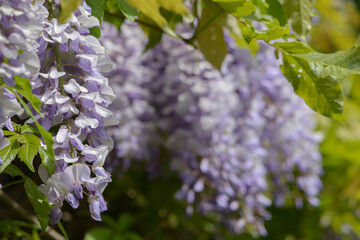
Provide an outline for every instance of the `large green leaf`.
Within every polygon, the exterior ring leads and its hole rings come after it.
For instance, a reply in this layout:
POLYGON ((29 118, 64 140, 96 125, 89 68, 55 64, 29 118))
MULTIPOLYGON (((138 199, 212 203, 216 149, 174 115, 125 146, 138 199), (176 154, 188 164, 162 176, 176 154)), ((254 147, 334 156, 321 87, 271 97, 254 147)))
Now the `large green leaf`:
POLYGON ((0 151, 0 158, 2 159, 3 163, 3 164, 0 168, 0 173, 4 171, 4 170, 16 157, 20 149, 20 145, 18 141, 17 140, 17 135, 7 138, 10 142, 10 144, 1 150, 0 151))
POLYGON ((312 68, 306 60, 285 54, 283 57, 283 65, 280 67, 284 75, 292 85, 296 93, 305 100, 305 101, 309 107, 325 116, 336 119, 340 119, 343 109, 343 98, 341 85, 337 79, 331 76, 322 77, 318 77, 319 74, 312 68))
POLYGON ((314 1, 312 0, 285 0, 283 5, 286 17, 287 17, 288 21, 288 22, 292 27, 296 33, 303 37, 310 31, 311 27, 312 26, 311 21, 313 14, 312 10, 314 6, 314 1))
POLYGON ((18 157, 19 155, 20 160, 24 162, 28 167, 31 171, 35 172, 35 170, 33 164, 33 160, 39 149, 41 144, 40 145, 41 139, 34 135, 35 134, 28 133, 26 133, 22 135, 25 139, 25 143, 21 146, 20 151, 18 157))
POLYGON ((42 229, 44 231, 48 225, 49 221, 50 206, 45 195, 37 189, 38 187, 30 178, 26 178, 24 186, 26 194, 28 198, 34 209, 34 210, 39 222, 42 229))
POLYGON ((40 108, 42 104, 40 100, 31 92, 32 88, 29 79, 16 76, 15 75, 14 80, 16 84, 14 88, 14 89, 24 97, 30 102, 32 106, 35 110, 37 112, 41 115, 40 108))
POLYGON ((70 19, 71 15, 74 11, 78 9, 78 8, 82 2, 82 0, 62 0, 60 1, 61 9, 61 13, 58 20, 60 24, 61 23, 64 23, 70 19))
POLYGON ((223 61, 227 53, 227 49, 222 27, 223 27, 223 23, 226 17, 226 14, 218 4, 207 1, 202 11, 202 16, 199 22, 197 38, 199 42, 199 46, 206 59, 217 68, 220 69, 223 61))

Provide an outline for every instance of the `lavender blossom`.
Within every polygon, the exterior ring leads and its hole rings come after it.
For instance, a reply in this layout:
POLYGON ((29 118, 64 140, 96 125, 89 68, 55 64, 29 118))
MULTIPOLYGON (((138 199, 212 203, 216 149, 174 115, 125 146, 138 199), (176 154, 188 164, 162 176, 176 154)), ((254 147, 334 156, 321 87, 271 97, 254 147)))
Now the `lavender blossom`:
MULTIPOLYGON (((100 213, 107 209, 102 194, 107 183, 111 181, 110 175, 103 167, 106 157, 112 148, 112 141, 104 128, 117 124, 112 112, 106 109, 115 98, 113 90, 109 87, 107 78, 102 75, 112 69, 112 63, 110 59, 105 53, 105 49, 96 38, 90 35, 90 28, 99 26, 99 20, 91 15, 91 10, 84 2, 71 17, 69 23, 59 24, 56 18, 44 19, 42 37, 37 40, 39 47, 38 56, 42 63, 38 77, 32 78, 33 92, 43 103, 41 110, 44 117, 36 116, 47 131, 56 125, 59 130, 54 138, 55 142, 54 146, 56 165, 55 173, 49 178, 43 178, 44 183, 39 188, 47 197, 53 206, 50 216, 52 225, 61 219, 61 208, 65 199, 74 209, 79 206, 79 200, 84 197, 84 191, 88 191, 88 199, 91 216, 96 220, 101 221, 100 213), (101 208, 98 212, 94 210, 94 201, 100 202, 101 208), (91 171, 95 177, 91 178, 91 171), (94 178, 98 184, 94 185, 94 178)), ((54 8, 59 7, 55 2, 49 5, 54 8)))
MULTIPOLYGON (((129 150, 129 141, 125 134, 114 134, 118 156, 126 160, 139 158, 139 151, 150 153, 145 156, 150 158, 148 165, 156 165, 157 155, 150 156, 155 146, 162 144, 155 139, 163 139, 170 167, 181 178, 183 185, 176 195, 178 199, 187 201, 189 214, 195 209, 203 213, 216 212, 220 214, 224 223, 228 224, 233 230, 240 233, 246 229, 254 234, 267 235, 263 222, 271 217, 266 208, 273 203, 269 197, 273 195, 276 204, 281 205, 295 195, 295 202, 299 205, 303 199, 300 194, 296 195, 287 188, 288 184, 295 184, 299 190, 305 194, 307 200, 314 205, 318 204, 317 196, 321 187, 321 158, 317 148, 322 136, 312 131, 315 126, 313 113, 300 98, 294 94, 290 84, 282 77, 278 62, 269 48, 262 46, 257 58, 253 58, 247 50, 237 48, 233 40, 227 37, 229 52, 220 72, 210 65, 199 51, 180 41, 164 36, 161 44, 141 55, 145 45, 144 41, 129 40, 127 36, 141 36, 139 28, 126 23, 122 26, 120 36, 112 26, 103 28, 104 45, 109 46, 107 51, 115 63, 115 69, 110 74, 116 94, 121 96, 121 103, 113 106, 114 111, 123 118, 132 121, 119 125, 115 131, 130 134, 136 144, 129 150), (144 107, 138 112, 135 104, 139 101, 144 107), (141 137, 145 138, 145 144, 138 144, 141 137), (128 80, 118 77, 122 74, 127 76, 128 80), (134 131, 133 122, 140 131, 134 131), (130 111, 131 117, 125 115, 130 111)), ((92 209, 99 209, 97 204, 92 209)))
MULTIPOLYGON (((121 122, 115 127, 111 128, 111 136, 116 142, 115 151, 116 157, 124 159, 123 168, 129 163, 129 159, 139 159, 144 160, 149 159, 157 154, 157 146, 160 138, 156 132, 156 125, 154 121, 156 114, 154 107, 149 104, 150 91, 146 88, 142 86, 152 79, 150 78, 152 71, 146 67, 141 65, 141 59, 144 49, 145 51, 146 38, 139 27, 133 24, 123 24, 120 36, 116 27, 108 23, 102 24, 102 36, 101 41, 105 48, 107 53, 114 63, 115 67, 113 71, 107 75, 117 96, 117 98, 110 107, 115 113, 115 118, 121 122)), ((113 162, 111 167, 115 167, 113 162)))

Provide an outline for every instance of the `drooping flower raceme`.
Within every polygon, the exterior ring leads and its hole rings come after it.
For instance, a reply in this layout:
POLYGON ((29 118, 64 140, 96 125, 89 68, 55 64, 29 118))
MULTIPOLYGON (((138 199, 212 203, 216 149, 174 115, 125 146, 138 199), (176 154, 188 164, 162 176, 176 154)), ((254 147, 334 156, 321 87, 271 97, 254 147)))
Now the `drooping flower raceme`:
MULTIPOLYGON (((40 74, 30 79, 33 86, 33 92, 42 102, 41 112, 45 116, 42 118, 39 114, 35 116, 44 128, 48 130, 56 126, 57 132, 54 138, 54 145, 56 166, 55 173, 50 177, 41 176, 44 182, 39 188, 47 197, 52 205, 50 216, 52 225, 61 219, 61 207, 65 199, 74 209, 79 206, 79 200, 83 198, 86 190, 91 214, 95 220, 101 220, 100 213, 107 209, 102 193, 107 184, 111 179, 109 174, 104 170, 103 166, 105 159, 112 147, 112 141, 104 128, 117 123, 112 112, 107 109, 108 105, 114 100, 115 96, 108 84, 108 79, 101 74, 111 71, 112 65, 110 59, 105 53, 104 48, 95 37, 89 34, 90 28, 99 26, 99 21, 91 15, 91 10, 84 2, 73 15, 68 23, 60 24, 53 15, 43 21, 43 30, 42 35, 37 41, 39 48, 38 55, 41 62, 40 74)), ((60 8, 56 3, 51 3, 50 8, 60 8)))
POLYGON ((295 197, 296 205, 302 207, 302 193, 290 192, 289 186, 295 184, 305 195, 309 203, 313 205, 318 205, 319 201, 316 196, 323 185, 319 177, 322 173, 321 164, 321 156, 318 150, 318 146, 322 139, 322 135, 313 131, 316 126, 316 122, 312 112, 302 99, 294 94, 292 86, 284 78, 279 69, 280 61, 274 58, 273 49, 265 45, 261 45, 261 49, 257 55, 256 59, 252 59, 249 53, 245 50, 238 49, 235 42, 228 38, 228 46, 229 54, 225 60, 223 69, 224 77, 238 83, 237 91, 240 99, 243 101, 247 100, 247 95, 252 95, 252 101, 257 101, 265 103, 260 109, 261 118, 265 120, 264 125, 259 129, 258 133, 261 137, 262 144, 267 150, 265 157, 264 163, 275 187, 274 198, 276 205, 283 205, 287 198, 291 195, 295 197), (251 87, 247 89, 242 88, 244 83, 251 87))
POLYGON ((122 27, 121 38, 116 27, 108 23, 104 23, 102 27, 103 28, 101 41, 116 67, 112 72, 105 75, 108 76, 117 97, 111 106, 115 113, 115 117, 120 121, 119 125, 111 128, 111 136, 116 141, 115 152, 116 157, 122 158, 124 167, 129 163, 129 159, 147 160, 156 155, 156 147, 159 140, 156 131, 155 117, 156 115, 154 107, 150 105, 149 101, 150 93, 149 89, 143 87, 151 78, 152 70, 146 67, 141 65, 141 59, 144 49, 145 51, 146 38, 143 32, 138 26, 131 24, 124 24, 122 27))
MULTIPOLYGON (((41 36, 42 30, 42 22, 47 16, 47 10, 43 5, 43 1, 36 1, 28 0, 16 1, 4 0, 0 2, 0 82, 9 86, 15 86, 14 77, 28 78, 38 73, 40 66, 40 62, 36 53, 39 45, 35 40, 41 36)), ((7 129, 12 130, 13 128, 10 118, 15 115, 21 115, 23 111, 16 99, 16 97, 2 86, 0 86, 0 141, 4 144, 0 144, 0 149, 6 146, 7 140, 3 138, 2 126, 6 123, 7 129)))
MULTIPOLYGON (((128 71, 128 82, 112 79, 114 85, 119 84, 115 94, 123 96, 121 108, 112 107, 121 117, 124 109, 136 110, 135 103, 140 100, 143 106, 151 110, 151 118, 143 118, 145 110, 141 110, 139 114, 131 114, 133 121, 148 126, 155 126, 156 132, 143 132, 145 138, 154 144, 141 145, 141 152, 149 151, 157 144, 156 139, 163 139, 171 169, 180 176, 183 184, 176 195, 178 199, 186 200, 188 204, 187 212, 191 213, 194 207, 202 213, 216 212, 222 215, 223 221, 228 224, 237 232, 242 232, 246 228, 254 233, 267 234, 262 222, 271 217, 265 209, 271 204, 270 195, 274 195, 275 203, 281 205, 290 194, 288 184, 292 184, 306 195, 307 200, 312 204, 317 204, 316 196, 321 186, 319 175, 321 173, 320 158, 317 148, 321 138, 313 129, 315 123, 312 112, 299 97, 294 94, 290 84, 281 75, 278 62, 269 48, 262 46, 258 58, 254 58, 245 50, 238 49, 230 38, 227 38, 229 53, 225 60, 220 72, 210 65, 204 58, 200 52, 180 41, 164 36, 161 43, 141 56, 139 51, 114 51, 114 47, 107 50, 112 59, 117 59, 113 77, 128 69, 136 69, 147 74, 139 75, 133 71, 128 71), (136 88, 137 97, 134 101, 134 94, 123 95, 124 86, 131 86, 132 94, 136 88), (122 59, 131 59, 133 65, 128 67, 122 59), (273 180, 268 182, 269 177, 273 180)), ((129 46, 133 49, 144 49, 144 42, 131 40, 125 36, 132 36, 140 30, 132 25, 123 24, 120 35, 116 35, 111 27, 104 28, 103 35, 112 36, 101 41, 108 46, 116 45, 129 46)), ((124 152, 126 142, 125 138, 117 138, 115 146, 120 152, 124 152)), ((137 159, 136 151, 127 151, 127 156, 119 154, 118 157, 137 159)), ((129 125, 122 124, 117 131, 122 132, 131 131, 129 125)), ((142 138, 142 133, 132 131, 137 140, 142 138)), ((295 196, 298 205, 302 200, 301 194, 295 196)), ((150 165, 157 161, 157 156, 148 161, 150 165)))

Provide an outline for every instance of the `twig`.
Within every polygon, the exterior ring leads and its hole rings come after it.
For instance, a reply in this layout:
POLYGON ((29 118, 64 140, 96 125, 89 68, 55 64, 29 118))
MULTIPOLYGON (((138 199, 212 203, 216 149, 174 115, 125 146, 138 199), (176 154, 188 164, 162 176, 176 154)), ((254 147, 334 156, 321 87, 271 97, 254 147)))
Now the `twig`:
MULTIPOLYGON (((0 201, 13 208, 19 216, 20 216, 25 220, 31 223, 33 223, 37 225, 41 225, 40 224, 35 216, 31 214, 23 207, 15 201, 9 196, 1 190, 0 191, 0 201)), ((55 230, 52 228, 48 226, 45 231, 45 234, 52 238, 52 239, 59 240, 65 240, 65 238, 55 230)))

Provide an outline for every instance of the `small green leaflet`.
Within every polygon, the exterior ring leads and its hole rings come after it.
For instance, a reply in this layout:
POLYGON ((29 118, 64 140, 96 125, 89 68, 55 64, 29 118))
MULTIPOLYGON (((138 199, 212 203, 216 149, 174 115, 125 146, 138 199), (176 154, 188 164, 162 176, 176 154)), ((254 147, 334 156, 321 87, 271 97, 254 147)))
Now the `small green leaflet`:
POLYGON ((219 2, 219 3, 224 10, 238 18, 240 18, 246 16, 247 16, 253 13, 255 9, 256 9, 251 0, 212 0, 215 2, 219 2))
POLYGON ((61 13, 58 20, 59 23, 62 24, 66 22, 70 19, 71 15, 74 11, 78 9, 78 8, 82 2, 82 0, 61 0, 60 3, 61 9, 61 13))
POLYGON ((8 138, 8 139, 10 142, 10 144, 4 148, 0 150, 0 158, 2 159, 3 163, 3 164, 0 168, 0 173, 4 171, 4 170, 16 157, 20 149, 20 144, 17 140, 17 136, 16 135, 8 138))
POLYGON ((201 51, 204 55, 207 61, 208 61, 217 68, 220 69, 223 61, 227 53, 227 48, 224 36, 222 27, 226 17, 226 14, 219 5, 210 1, 206 1, 203 9, 203 13, 199 23, 197 35, 199 46, 201 51))
POLYGON ((314 1, 312 0, 285 0, 283 4, 283 8, 289 25, 291 25, 295 32, 299 34, 300 36, 304 38, 306 34, 310 31, 311 27, 312 26, 311 21, 313 14, 312 10, 314 6, 314 1))
MULTIPOLYGON (((4 84, 0 81, 0 85, 1 85, 11 91, 17 98, 20 103, 23 107, 25 111, 34 121, 36 125, 40 132, 41 136, 42 136, 47 147, 47 151, 50 158, 54 159, 54 153, 53 144, 54 142, 51 134, 47 131, 38 123, 33 114, 31 110, 27 105, 24 100, 20 97, 18 93, 14 91, 14 89, 4 84)), ((27 79, 26 79, 27 81, 29 80, 27 79)))
POLYGON ((46 151, 41 147, 38 150, 40 156, 42 161, 43 166, 45 167, 50 176, 55 173, 55 161, 49 157, 46 151))
POLYGON ((30 109, 24 101, 20 97, 16 92, 13 92, 13 93, 24 108, 26 112, 34 121, 40 133, 43 138, 47 148, 47 152, 49 157, 53 159, 55 158, 54 156, 54 152, 53 145, 54 141, 51 134, 42 127, 37 121, 32 113, 30 109))
MULTIPOLYGON (((102 23, 104 16, 105 4, 105 0, 86 0, 86 2, 91 8, 91 12, 92 16, 94 16, 98 19, 100 23, 102 23)), ((95 37, 100 39, 101 33, 100 27, 92 27, 94 28, 90 28, 90 34, 95 37)))
POLYGON ((30 178, 26 178, 24 186, 26 194, 29 200, 33 207, 38 220, 43 231, 45 230, 48 225, 49 221, 50 205, 49 207, 48 201, 45 195, 37 189, 38 187, 30 178))
POLYGON ((29 133, 27 133, 18 136, 23 136, 25 139, 25 141, 21 147, 18 155, 21 161, 23 161, 28 167, 31 171, 35 172, 35 170, 33 164, 33 160, 39 149, 41 144, 40 145, 41 139, 34 135, 29 133))
POLYGON ((286 19, 283 7, 279 2, 278 0, 266 0, 266 2, 269 6, 267 10, 267 13, 279 21, 279 23, 281 26, 286 25, 287 22, 286 19))
POLYGON ((128 19, 133 23, 135 22, 135 18, 138 14, 138 11, 130 5, 124 0, 116 0, 117 3, 121 11, 127 19, 128 19))
POLYGON ((91 8, 91 12, 92 16, 94 16, 98 19, 100 23, 103 21, 104 16, 105 4, 105 0, 86 0, 86 2, 91 8))
POLYGON ((40 107, 42 104, 40 100, 31 92, 32 88, 29 79, 16 76, 15 75, 14 80, 16 84, 14 88, 14 89, 29 101, 37 113, 38 112, 41 116, 42 114, 40 111, 40 107))
POLYGON ((169 26, 167 19, 162 16, 160 12, 160 7, 161 7, 171 12, 182 15, 190 19, 194 19, 193 18, 189 10, 183 4, 182 0, 170 0, 172 1, 166 0, 126 0, 127 4, 128 3, 136 9, 140 10, 141 12, 157 24, 163 31, 172 36, 177 38, 176 34, 169 26))
POLYGON ((13 164, 10 164, 10 165, 5 168, 7 169, 4 169, 3 173, 9 174, 12 177, 20 176, 20 177, 24 178, 26 177, 22 171, 17 167, 13 164))
POLYGON ((314 52, 314 50, 308 46, 301 42, 296 41, 294 42, 276 42, 274 45, 289 54, 300 54, 314 52))
POLYGON ((22 135, 24 133, 33 133, 40 134, 39 130, 34 126, 33 125, 25 124, 21 127, 21 131, 22 135))
POLYGON ((269 42, 269 41, 281 38, 285 35, 289 34, 289 29, 288 25, 283 26, 285 27, 278 26, 265 30, 258 30, 253 27, 254 26, 247 25, 242 28, 242 34, 246 42, 249 43, 254 39, 261 40, 265 40, 263 41, 269 42))

